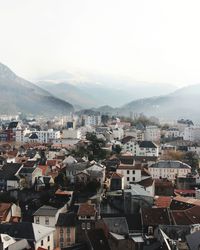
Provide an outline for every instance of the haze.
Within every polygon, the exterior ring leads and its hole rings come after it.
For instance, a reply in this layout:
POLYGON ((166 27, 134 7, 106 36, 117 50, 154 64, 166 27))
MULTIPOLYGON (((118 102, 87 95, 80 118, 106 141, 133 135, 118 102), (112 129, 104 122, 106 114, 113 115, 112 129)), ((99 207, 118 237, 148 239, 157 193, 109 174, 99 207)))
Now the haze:
POLYGON ((121 77, 122 76, 130 78, 134 81, 139 81, 155 83, 167 83, 179 86, 200 83, 200 66, 199 62, 200 54, 200 35, 199 31, 200 17, 199 13, 200 1, 168 0, 164 1, 156 0, 137 1, 129 0, 99 0, 20 0, 16 1, 10 0, 0 0, 0 24, 1 36, 0 47, 1 61, 9 66, 18 74, 28 79, 32 79, 58 71, 63 70, 70 72, 86 72, 100 74, 108 74, 121 77))

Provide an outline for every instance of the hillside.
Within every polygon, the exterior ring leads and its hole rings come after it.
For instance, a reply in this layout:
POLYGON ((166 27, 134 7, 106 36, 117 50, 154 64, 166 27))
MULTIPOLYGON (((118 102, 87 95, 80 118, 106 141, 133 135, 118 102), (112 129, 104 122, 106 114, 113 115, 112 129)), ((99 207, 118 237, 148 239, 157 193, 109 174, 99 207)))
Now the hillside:
POLYGON ((69 103, 59 99, 55 97, 48 92, 42 89, 34 84, 19 77, 6 66, 0 63, 0 87, 1 91, 0 106, 0 114, 15 114, 18 112, 29 114, 41 114, 45 115, 66 114, 73 111, 73 106, 69 103))
POLYGON ((175 119, 184 117, 186 118, 190 118, 195 120, 199 120, 200 114, 199 105, 200 107, 200 84, 195 85, 182 88, 168 95, 156 97, 140 99, 140 100, 133 101, 123 106, 120 110, 120 112, 125 112, 127 115, 131 111, 137 113, 143 113, 147 115, 152 115, 157 116, 163 118, 168 118, 175 119))

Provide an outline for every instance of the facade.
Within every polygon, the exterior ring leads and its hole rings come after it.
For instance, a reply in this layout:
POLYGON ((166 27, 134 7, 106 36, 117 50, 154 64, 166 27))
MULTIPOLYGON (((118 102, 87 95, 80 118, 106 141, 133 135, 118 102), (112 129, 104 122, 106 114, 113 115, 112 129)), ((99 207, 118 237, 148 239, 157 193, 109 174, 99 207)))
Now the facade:
POLYGON ((135 156, 141 156, 154 157, 158 157, 159 153, 159 149, 157 145, 151 141, 135 141, 135 139, 131 137, 129 137, 130 139, 126 141, 123 141, 122 139, 122 152, 130 152, 135 156))
POLYGON ((141 165, 132 165, 124 164, 120 164, 117 169, 116 172, 116 173, 121 175, 124 176, 124 187, 127 188, 131 183, 135 183, 141 181, 142 177, 141 169, 141 165))
POLYGON ((200 139, 200 127, 196 126, 189 126, 185 128, 184 131, 183 139, 185 140, 192 141, 199 141, 200 139))
POLYGON ((161 133, 160 129, 156 126, 147 126, 144 133, 144 140, 149 141, 155 141, 155 142, 159 141, 161 136, 161 133))
POLYGON ((184 163, 180 161, 160 161, 150 166, 148 169, 153 179, 155 179, 166 178, 170 180, 174 180, 178 177, 187 177, 187 175, 191 173, 191 167, 187 164, 184 163))
POLYGON ((56 247, 58 247, 63 248, 68 247, 74 244, 76 239, 76 229, 75 231, 76 215, 72 212, 68 212, 66 213, 60 213, 56 224, 56 247))
POLYGON ((83 117, 84 123, 84 125, 87 126, 97 126, 101 124, 101 116, 99 115, 86 115, 83 117))

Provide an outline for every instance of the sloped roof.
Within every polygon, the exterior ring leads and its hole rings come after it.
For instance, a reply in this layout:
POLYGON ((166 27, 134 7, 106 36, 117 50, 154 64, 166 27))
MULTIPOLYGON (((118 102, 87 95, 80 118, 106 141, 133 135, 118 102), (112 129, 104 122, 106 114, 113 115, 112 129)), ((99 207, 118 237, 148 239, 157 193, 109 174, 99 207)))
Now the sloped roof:
POLYGON ((150 141, 143 141, 139 142, 139 147, 142 148, 157 148, 157 146, 154 142, 150 141))
POLYGON ((79 205, 79 207, 77 215, 80 216, 95 216, 96 213, 96 209, 95 204, 94 204, 83 203, 79 205))
POLYGON ((143 208, 141 209, 141 213, 143 224, 143 225, 148 226, 166 225, 171 225, 171 219, 169 214, 169 210, 166 208, 143 208))
POLYGON ((8 163, 4 165, 3 166, 0 170, 0 179, 11 180, 16 180, 18 179, 15 175, 19 170, 22 166, 22 164, 20 163, 8 163))
POLYGON ((76 214, 72 212, 68 212, 66 213, 60 213, 57 221, 56 226, 63 227, 74 227, 76 222, 76 214))
POLYGON ((172 199, 170 196, 156 196, 155 199, 155 206, 161 208, 166 208, 170 207, 170 206, 172 199))
POLYGON ((163 160, 162 161, 158 161, 158 162, 153 164, 148 168, 173 168, 192 169, 190 168, 192 167, 187 164, 180 161, 170 160, 167 161, 163 160))
POLYGON ((48 227, 43 226, 29 222, 20 222, 16 223, 8 223, 0 224, 0 233, 8 234, 9 235, 15 239, 26 239, 31 242, 39 241, 41 239, 46 236, 50 233, 52 233, 55 229, 48 227))
POLYGON ((41 207, 32 215, 37 216, 50 216, 54 217, 58 211, 58 208, 56 208, 51 206, 47 206, 45 205, 41 207))
POLYGON ((125 217, 106 217, 108 218, 103 218, 104 223, 107 225, 109 231, 114 233, 121 234, 123 235, 128 234, 129 231, 127 222, 125 217))

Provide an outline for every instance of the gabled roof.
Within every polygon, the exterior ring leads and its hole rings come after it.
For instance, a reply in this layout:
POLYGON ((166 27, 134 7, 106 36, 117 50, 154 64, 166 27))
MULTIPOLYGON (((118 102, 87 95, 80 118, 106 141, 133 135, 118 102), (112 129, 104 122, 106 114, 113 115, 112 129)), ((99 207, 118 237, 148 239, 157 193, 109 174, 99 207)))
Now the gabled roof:
POLYGON ((37 216, 49 216, 54 217, 57 213, 59 209, 51 206, 47 206, 45 205, 41 207, 32 215, 37 216))
POLYGON ((155 199, 155 206, 161 208, 169 208, 172 200, 173 199, 169 196, 156 196, 155 199))
POLYGON ((148 168, 170 168, 174 169, 172 168, 187 169, 192 169, 190 168, 192 167, 187 164, 180 161, 173 160, 169 160, 167 161, 163 160, 162 161, 158 161, 158 162, 153 164, 148 168))
POLYGON ((141 211, 142 221, 144 226, 150 226, 167 225, 171 225, 171 220, 170 216, 169 211, 167 208, 142 208, 141 211))
POLYGON ((10 122, 8 128, 8 129, 12 129, 17 128, 18 124, 17 120, 16 122, 10 122))
POLYGON ((18 179, 15 175, 19 170, 22 166, 22 164, 20 163, 8 163, 4 165, 3 166, 0 170, 0 179, 11 180, 16 180, 18 179))
POLYGON ((79 207, 77 215, 80 216, 95 216, 96 214, 96 209, 95 204, 94 204, 83 203, 79 205, 79 207))
POLYGON ((136 139, 132 136, 127 136, 125 137, 121 140, 122 145, 123 144, 127 144, 126 143, 133 139, 136 139))
POLYGON ((150 141, 143 141, 139 142, 139 147, 142 148, 157 148, 157 146, 154 142, 150 141))
POLYGON ((103 230, 101 229, 97 229, 93 230, 89 230, 88 233, 88 237, 90 241, 90 243, 92 247, 92 249, 99 250, 111 250, 110 246, 109 245, 108 240, 105 235, 103 230))
POLYGON ((61 227, 74 227, 76 223, 76 214, 72 212, 68 212, 66 213, 60 213, 57 221, 56 226, 61 227))
POLYGON ((122 179, 123 177, 124 176, 118 173, 114 172, 113 174, 112 172, 111 179, 122 179))
POLYGON ((19 222, 17 223, 8 223, 0 224, 0 233, 8 234, 9 235, 15 239, 26 239, 30 242, 34 242, 39 241, 39 240, 53 232, 56 229, 52 228, 43 226, 29 222, 19 222))
POLYGON ((149 187, 153 185, 154 180, 150 177, 151 178, 148 178, 144 179, 137 183, 144 187, 149 187))
POLYGON ((108 218, 103 218, 104 223, 107 225, 109 231, 115 233, 125 235, 129 233, 128 225, 125 217, 106 217, 108 218))

